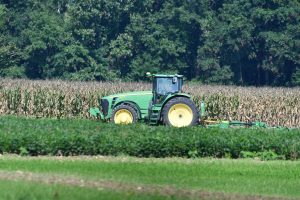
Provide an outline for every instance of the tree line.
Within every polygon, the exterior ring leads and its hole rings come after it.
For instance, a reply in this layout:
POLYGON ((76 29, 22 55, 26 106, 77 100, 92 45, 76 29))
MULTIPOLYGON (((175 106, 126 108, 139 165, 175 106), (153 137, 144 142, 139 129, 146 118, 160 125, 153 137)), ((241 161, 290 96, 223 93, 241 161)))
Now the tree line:
POLYGON ((144 80, 146 71, 156 73, 174 73, 183 74, 188 80, 214 84, 293 86, 300 85, 300 0, 21 0, 0 0, 0 77, 40 79, 54 79, 112 81, 118 79, 133 81, 144 80))

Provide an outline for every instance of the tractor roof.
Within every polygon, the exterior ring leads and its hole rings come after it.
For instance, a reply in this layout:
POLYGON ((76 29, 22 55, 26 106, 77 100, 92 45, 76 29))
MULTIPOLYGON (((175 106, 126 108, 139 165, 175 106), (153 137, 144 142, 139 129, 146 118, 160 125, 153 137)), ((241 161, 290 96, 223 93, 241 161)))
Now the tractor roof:
POLYGON ((153 74, 153 77, 157 77, 160 78, 158 77, 165 78, 171 78, 176 77, 181 78, 184 76, 182 75, 177 75, 179 74, 172 75, 158 74, 153 74))

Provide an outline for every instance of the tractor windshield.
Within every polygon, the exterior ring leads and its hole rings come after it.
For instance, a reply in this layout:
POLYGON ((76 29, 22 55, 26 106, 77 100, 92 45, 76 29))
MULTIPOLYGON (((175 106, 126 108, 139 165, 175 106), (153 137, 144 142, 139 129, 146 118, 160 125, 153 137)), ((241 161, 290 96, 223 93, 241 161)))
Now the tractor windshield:
POLYGON ((157 90, 157 94, 160 95, 165 95, 169 93, 174 93, 179 92, 179 81, 174 82, 174 79, 172 78, 157 78, 157 86, 156 84, 157 90))

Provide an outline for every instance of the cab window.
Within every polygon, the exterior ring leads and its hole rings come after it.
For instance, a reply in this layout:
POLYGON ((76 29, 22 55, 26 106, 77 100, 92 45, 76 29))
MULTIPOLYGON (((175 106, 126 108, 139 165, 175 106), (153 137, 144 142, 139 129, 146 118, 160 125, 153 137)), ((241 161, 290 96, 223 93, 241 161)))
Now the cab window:
POLYGON ((178 81, 176 82, 175 83, 173 78, 157 78, 157 85, 156 83, 157 89, 157 94, 162 95, 166 95, 168 93, 175 93, 179 91, 178 85, 178 81))

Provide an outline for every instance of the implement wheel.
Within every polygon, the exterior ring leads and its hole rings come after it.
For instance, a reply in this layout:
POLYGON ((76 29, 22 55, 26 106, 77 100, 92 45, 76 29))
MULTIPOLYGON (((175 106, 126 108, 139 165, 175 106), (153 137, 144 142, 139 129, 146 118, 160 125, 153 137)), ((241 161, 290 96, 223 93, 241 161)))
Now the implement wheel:
POLYGON ((165 125, 177 127, 184 127, 197 125, 199 121, 199 113, 193 101, 192 101, 188 98, 182 97, 178 97, 173 99, 172 99, 168 102, 166 104, 163 109, 162 114, 162 120, 165 125))
POLYGON ((122 104, 123 105, 118 106, 114 109, 111 117, 111 121, 112 121, 116 124, 129 124, 136 123, 138 118, 138 115, 135 109, 132 107, 131 106, 122 104))

